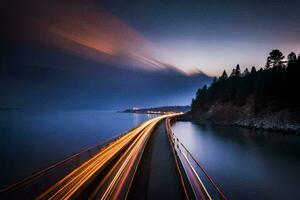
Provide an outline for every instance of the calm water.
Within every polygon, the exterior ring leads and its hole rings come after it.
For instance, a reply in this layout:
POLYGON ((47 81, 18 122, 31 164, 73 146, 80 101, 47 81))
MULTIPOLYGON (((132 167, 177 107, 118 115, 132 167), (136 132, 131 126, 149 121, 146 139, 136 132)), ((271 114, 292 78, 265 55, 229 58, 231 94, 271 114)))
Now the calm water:
POLYGON ((225 126, 219 126, 206 124, 200 125, 189 122, 178 122, 173 126, 173 131, 197 159, 204 166, 208 172, 215 180, 227 196, 231 199, 300 199, 300 136, 287 135, 276 132, 254 132, 248 129, 225 126))
POLYGON ((79 151, 83 148, 98 144, 106 140, 129 130, 151 117, 151 116, 139 114, 132 114, 98 111, 63 111, 53 112, 35 113, 19 110, 13 111, 4 111, 0 112, 0 158, 1 162, 0 167, 0 188, 19 179, 47 166, 68 156, 79 151))

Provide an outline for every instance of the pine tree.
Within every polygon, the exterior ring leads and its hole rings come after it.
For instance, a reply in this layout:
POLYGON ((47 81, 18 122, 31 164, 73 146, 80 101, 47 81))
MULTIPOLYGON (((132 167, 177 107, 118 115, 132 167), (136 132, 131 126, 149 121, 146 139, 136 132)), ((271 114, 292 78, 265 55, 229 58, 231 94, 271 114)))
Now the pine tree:
POLYGON ((228 76, 225 70, 224 70, 220 78, 218 79, 222 80, 226 80, 228 77, 228 76))
POLYGON ((205 93, 207 92, 207 85, 205 84, 202 89, 202 92, 205 93))
POLYGON ((235 71, 235 76, 237 77, 241 77, 241 73, 239 64, 237 64, 235 71))
POLYGON ((295 53, 293 52, 291 52, 287 57, 288 62, 288 66, 290 66, 296 63, 297 61, 297 57, 295 53))
POLYGON ((239 64, 233 69, 229 79, 225 70, 223 72, 219 79, 215 78, 212 84, 208 87, 205 85, 197 91, 197 96, 192 102, 192 108, 207 110, 217 102, 229 103, 238 106, 242 106, 248 103, 250 96, 255 104, 253 108, 255 113, 259 113, 269 106, 270 106, 269 102, 272 102, 272 109, 291 108, 298 108, 300 100, 296 91, 300 91, 298 77, 300 77, 300 53, 297 57, 292 51, 287 57, 288 63, 288 68, 283 68, 284 64, 283 59, 284 57, 279 50, 273 50, 267 58, 270 70, 265 70, 262 68, 258 68, 258 72, 254 66, 252 66, 250 74, 247 67, 243 72, 241 78, 234 78, 241 76, 240 68, 239 64), (280 70, 272 70, 277 69, 282 69, 280 70))
POLYGON ((246 68, 243 73, 242 76, 245 77, 249 75, 249 73, 248 68, 246 68))
POLYGON ((256 73, 256 68, 253 66, 252 65, 251 72, 252 75, 256 73))
POLYGON ((217 77, 214 77, 213 82, 214 85, 218 80, 217 77))
POLYGON ((231 77, 235 77, 236 75, 236 71, 233 67, 232 72, 230 76, 231 77))
POLYGON ((195 98, 193 98, 191 104, 191 110, 194 111, 196 107, 195 103, 196 104, 195 98))

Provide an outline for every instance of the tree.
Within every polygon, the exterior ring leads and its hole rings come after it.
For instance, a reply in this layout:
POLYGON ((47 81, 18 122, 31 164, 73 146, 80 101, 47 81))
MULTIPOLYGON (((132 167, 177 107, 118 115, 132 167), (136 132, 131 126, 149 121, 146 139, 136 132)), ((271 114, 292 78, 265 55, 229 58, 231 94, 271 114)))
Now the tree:
POLYGON ((196 96, 197 101, 200 97, 202 92, 202 89, 200 87, 197 91, 196 96))
POLYGON ((196 107, 195 106, 195 99, 193 97, 191 104, 191 108, 192 112, 196 107))
POLYGON ((249 75, 249 71, 248 68, 246 68, 243 73, 242 76, 245 77, 249 75))
POLYGON ((224 70, 220 78, 218 79, 222 80, 226 80, 228 77, 228 76, 225 70, 224 70))
POLYGON ((270 69, 271 65, 271 61, 268 56, 265 66, 265 69, 268 69, 266 70, 270 69))
MULTIPOLYGON (((283 67, 283 63, 282 59, 283 60, 285 56, 283 56, 282 52, 277 49, 273 50, 269 53, 269 55, 267 59, 267 64, 269 61, 270 67, 271 65, 274 69, 275 68, 279 69, 283 67)), ((267 69, 267 66, 266 67, 267 69)))
POLYGON ((295 64, 297 60, 297 57, 295 53, 293 52, 292 52, 287 56, 288 64, 289 66, 295 64))
POLYGON ((233 67, 232 72, 230 76, 231 77, 235 77, 236 75, 236 71, 233 67))
POLYGON ((218 80, 217 77, 214 77, 213 82, 214 85, 217 81, 218 80))
POLYGON ((241 77, 241 73, 239 64, 237 64, 235 71, 235 76, 237 77, 241 77))
POLYGON ((298 55, 292 52, 287 56, 288 67, 282 67, 285 65, 283 59, 284 57, 279 50, 273 50, 268 57, 267 61, 269 70, 267 70, 260 68, 251 67, 251 71, 249 74, 250 68, 245 68, 241 76, 241 70, 239 65, 233 68, 229 79, 225 69, 222 74, 218 79, 214 78, 214 80, 208 87, 205 85, 200 89, 198 90, 196 98, 192 102, 192 110, 206 111, 210 111, 211 106, 223 104, 238 106, 249 105, 251 109, 256 114, 272 111, 276 112, 282 109, 290 109, 292 113, 300 107, 300 97, 297 92, 300 88, 299 80, 300 74, 300 54, 298 55))
POLYGON ((256 73, 256 68, 253 66, 252 66, 250 74, 251 72, 252 75, 256 73))
POLYGON ((205 93, 207 92, 207 85, 205 84, 202 89, 202 92, 205 93))

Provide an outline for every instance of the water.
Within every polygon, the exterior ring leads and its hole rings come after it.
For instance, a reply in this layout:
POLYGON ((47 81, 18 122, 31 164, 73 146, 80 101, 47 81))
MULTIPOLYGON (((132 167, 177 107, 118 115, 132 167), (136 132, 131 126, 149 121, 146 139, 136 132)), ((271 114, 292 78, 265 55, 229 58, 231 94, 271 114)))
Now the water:
POLYGON ((0 188, 8 184, 10 184, 20 179, 48 166, 53 163, 63 159, 68 156, 77 152, 84 148, 98 144, 127 131, 133 128, 142 122, 150 118, 150 115, 123 113, 108 112, 100 111, 76 111, 38 112, 32 112, 20 110, 4 111, 0 112, 0 158, 1 162, 0 167, 0 188))
POLYGON ((175 134, 205 168, 217 183, 229 199, 300 199, 300 136, 288 135, 277 132, 255 132, 248 129, 235 127, 206 124, 201 125, 189 122, 177 122, 172 129, 175 134))

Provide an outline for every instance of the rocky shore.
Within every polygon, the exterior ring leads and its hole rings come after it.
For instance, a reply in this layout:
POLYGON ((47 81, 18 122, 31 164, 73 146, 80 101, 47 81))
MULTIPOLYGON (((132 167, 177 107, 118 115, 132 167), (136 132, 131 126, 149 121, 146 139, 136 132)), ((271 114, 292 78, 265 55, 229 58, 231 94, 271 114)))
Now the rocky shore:
POLYGON ((189 112, 180 118, 179 120, 192 121, 209 121, 217 124, 230 125, 240 126, 249 128, 253 129, 257 129, 277 131, 282 131, 292 133, 300 134, 300 122, 299 109, 287 110, 278 110, 266 109, 262 112, 258 113, 255 113, 253 105, 247 104, 241 107, 235 106, 231 104, 226 104, 216 103, 207 107, 209 108, 199 110, 196 112, 189 112))

